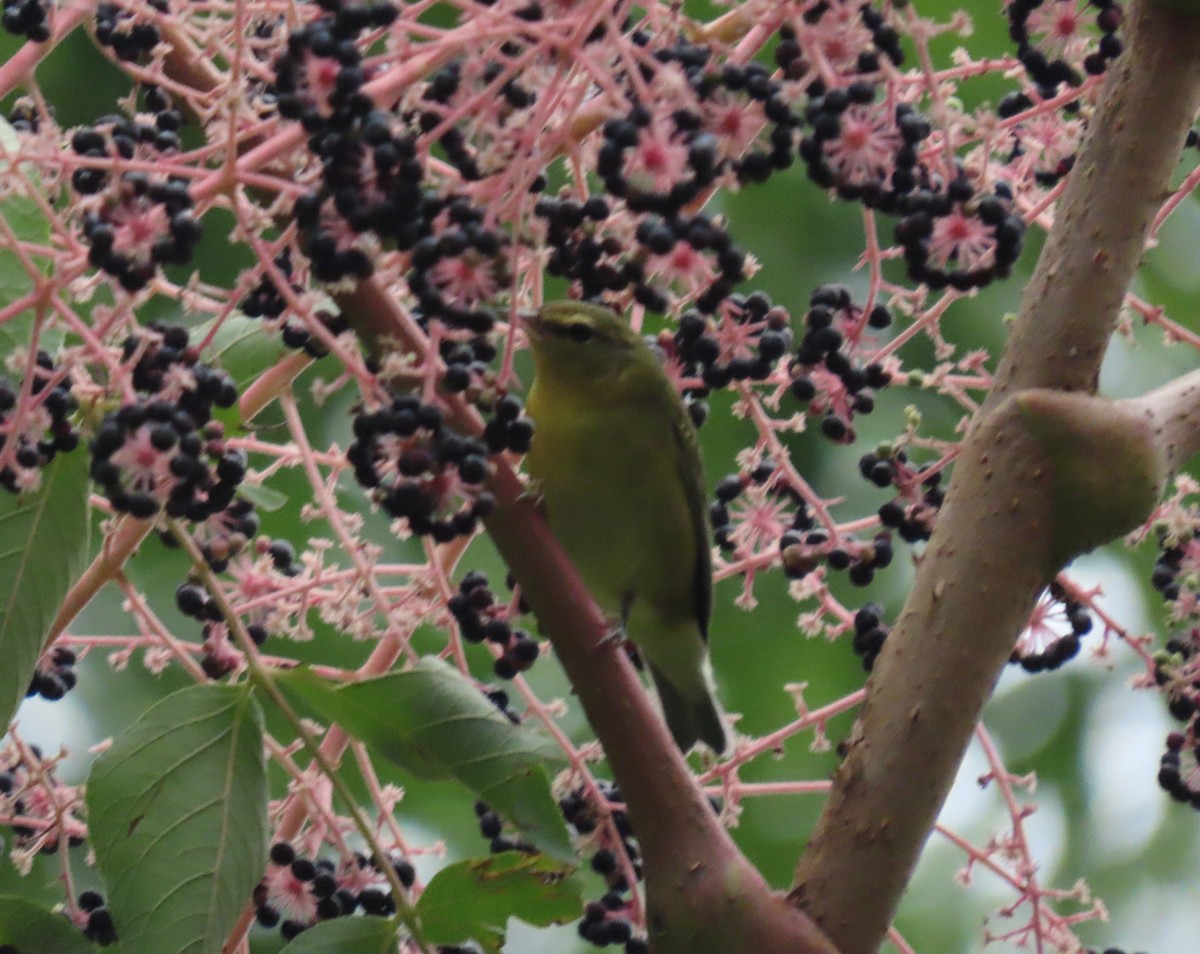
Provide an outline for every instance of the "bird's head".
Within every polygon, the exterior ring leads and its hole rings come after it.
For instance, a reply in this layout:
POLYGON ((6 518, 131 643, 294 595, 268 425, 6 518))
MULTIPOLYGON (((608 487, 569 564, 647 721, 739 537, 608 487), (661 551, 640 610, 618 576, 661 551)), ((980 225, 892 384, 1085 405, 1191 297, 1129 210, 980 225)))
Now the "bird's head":
POLYGON ((593 379, 619 375, 633 365, 653 356, 640 337, 621 316, 600 305, 577 301, 560 301, 546 304, 535 314, 522 322, 529 336, 539 376, 564 376, 580 380, 593 379))

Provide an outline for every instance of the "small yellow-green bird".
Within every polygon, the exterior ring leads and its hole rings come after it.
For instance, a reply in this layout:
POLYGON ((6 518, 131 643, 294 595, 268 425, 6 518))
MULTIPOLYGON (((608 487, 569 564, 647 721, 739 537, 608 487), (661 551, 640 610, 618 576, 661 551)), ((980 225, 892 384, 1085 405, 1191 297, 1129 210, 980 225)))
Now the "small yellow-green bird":
POLYGON ((545 504, 548 523, 603 610, 619 618, 647 663, 671 734, 685 753, 700 740, 720 754, 726 746, 725 728, 712 685, 706 642, 711 603, 711 557, 702 464, 695 432, 686 408, 655 353, 620 316, 603 307, 575 300, 546 304, 526 324, 535 363, 535 376, 526 408, 536 427, 526 466, 545 504))

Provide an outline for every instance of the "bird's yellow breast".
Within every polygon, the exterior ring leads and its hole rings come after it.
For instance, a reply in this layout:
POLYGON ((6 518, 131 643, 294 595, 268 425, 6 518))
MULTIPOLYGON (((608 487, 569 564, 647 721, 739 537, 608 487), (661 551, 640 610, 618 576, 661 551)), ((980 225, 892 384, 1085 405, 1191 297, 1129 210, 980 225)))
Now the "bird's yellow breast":
POLYGON ((634 600, 665 618, 695 618, 696 534, 682 481, 670 416, 638 402, 622 403, 577 399, 573 394, 548 395, 535 386, 528 403, 537 428, 526 465, 544 501, 550 526, 605 611, 622 614, 634 600))

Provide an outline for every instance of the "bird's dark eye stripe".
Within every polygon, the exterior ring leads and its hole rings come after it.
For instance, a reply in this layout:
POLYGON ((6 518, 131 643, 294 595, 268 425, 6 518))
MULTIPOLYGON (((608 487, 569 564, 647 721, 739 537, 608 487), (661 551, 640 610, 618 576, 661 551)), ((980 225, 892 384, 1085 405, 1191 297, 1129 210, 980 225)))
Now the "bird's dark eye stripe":
POLYGON ((577 343, 586 343, 594 337, 594 330, 592 326, 583 322, 572 322, 564 324, 548 326, 549 330, 555 334, 566 337, 577 343))

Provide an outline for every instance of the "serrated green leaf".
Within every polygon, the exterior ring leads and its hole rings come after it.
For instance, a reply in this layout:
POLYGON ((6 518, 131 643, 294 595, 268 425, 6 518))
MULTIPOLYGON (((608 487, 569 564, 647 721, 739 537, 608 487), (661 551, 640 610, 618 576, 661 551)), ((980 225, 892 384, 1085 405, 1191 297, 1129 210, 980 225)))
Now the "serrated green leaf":
MULTIPOLYGON (((317 675, 306 667, 300 666, 279 675, 276 680, 284 691, 300 701, 322 720, 339 723, 348 733, 367 744, 371 750, 404 768, 420 779, 431 781, 452 778, 452 772, 442 759, 427 758, 406 732, 399 731, 399 723, 388 717, 390 698, 384 699, 382 708, 379 699, 387 694, 373 691, 345 692, 346 686, 335 684, 317 675)), ((379 680, 368 680, 354 685, 371 685, 379 680)))
POLYGON ((299 935, 283 948, 280 954, 371 954, 388 954, 396 949, 396 928, 390 920, 382 917, 367 917, 343 918, 319 923, 299 935))
POLYGON ((379 754, 425 779, 454 777, 519 828, 535 847, 563 861, 574 859, 565 825, 550 790, 546 766, 562 762, 562 755, 549 738, 529 728, 510 723, 483 694, 454 668, 435 657, 427 657, 408 670, 337 687, 302 668, 281 675, 280 685, 294 692, 323 719, 336 722, 379 754))
POLYGON ((0 897, 0 945, 11 945, 18 953, 33 952, 40 954, 89 954, 94 951, 93 945, 84 938, 80 930, 64 917, 25 899, 13 897, 0 897))
POLYGON ((500 952, 508 919, 513 916, 534 926, 548 926, 578 918, 582 907, 580 886, 571 869, 542 855, 527 855, 516 852, 505 852, 482 859, 472 859, 454 864, 437 873, 420 897, 416 909, 423 934, 429 941, 439 944, 454 944, 473 939, 488 952, 500 952))
POLYGON ((132 953, 153 951, 157 954, 217 954, 261 878, 266 865, 267 787, 261 709, 245 687, 201 685, 173 693, 153 706, 97 759, 87 785, 89 835, 100 870, 108 884, 108 900, 122 949, 132 953))
POLYGON ((38 491, 18 496, 0 490, 0 657, 6 661, 0 669, 0 728, 6 727, 27 690, 35 670, 40 650, 64 597, 82 572, 88 555, 89 529, 87 499, 88 488, 87 457, 82 449, 66 454, 60 453, 44 471, 38 491))

